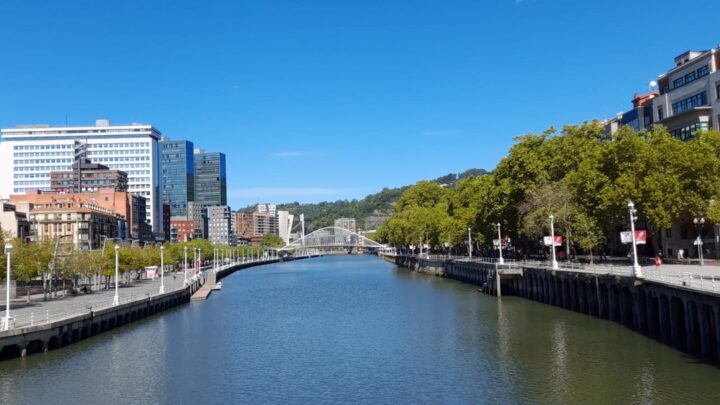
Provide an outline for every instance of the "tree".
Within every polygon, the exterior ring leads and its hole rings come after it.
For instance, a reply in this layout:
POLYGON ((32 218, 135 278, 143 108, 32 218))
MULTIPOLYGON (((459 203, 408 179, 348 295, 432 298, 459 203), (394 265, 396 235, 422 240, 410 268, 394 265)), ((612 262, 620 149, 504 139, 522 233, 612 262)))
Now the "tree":
POLYGON ((583 213, 578 213, 574 219, 574 239, 578 246, 590 254, 590 263, 594 264, 593 250, 601 244, 602 240, 602 231, 593 218, 583 213))
MULTIPOLYGON (((44 241, 33 243, 26 243, 17 238, 13 240, 13 264, 12 275, 18 280, 26 282, 36 278, 48 270, 53 253, 53 246, 49 241, 44 241)), ((28 290, 28 301, 30 300, 29 289, 28 290)))
POLYGON ((284 246, 285 244, 283 240, 278 235, 272 234, 267 234, 263 236, 263 237, 261 245, 263 248, 279 248, 284 246))
POLYGON ((437 183, 428 181, 421 181, 404 191, 396 204, 396 210, 401 211, 412 206, 428 208, 433 207, 446 200, 446 190, 437 183))

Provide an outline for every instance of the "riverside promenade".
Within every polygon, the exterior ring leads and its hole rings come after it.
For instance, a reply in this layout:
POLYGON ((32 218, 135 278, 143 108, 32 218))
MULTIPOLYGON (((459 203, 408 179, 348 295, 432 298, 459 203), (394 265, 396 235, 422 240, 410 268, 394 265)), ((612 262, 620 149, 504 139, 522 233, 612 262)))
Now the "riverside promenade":
MULTIPOLYGON (((701 266, 697 262, 685 264, 663 264, 658 267, 651 265, 641 265, 642 278, 660 283, 704 291, 720 292, 720 264, 708 264, 701 266)), ((558 263, 558 270, 588 274, 613 275, 624 277, 633 277, 632 268, 630 264, 623 262, 597 263, 593 264, 577 262, 568 262, 562 261, 558 263)), ((430 255, 416 256, 421 259, 436 261, 451 261, 461 263, 480 263, 498 265, 498 258, 481 257, 469 258, 465 256, 430 255)), ((552 270, 552 265, 550 261, 536 260, 524 260, 504 259, 504 269, 524 268, 539 268, 552 270)))
MULTIPOLYGON (((190 301, 192 294, 199 290, 209 278, 218 280, 238 270, 281 261, 277 258, 239 260, 214 267, 210 266, 204 267, 199 275, 193 276, 188 275, 187 284, 182 272, 168 273, 164 275, 164 293, 160 292, 161 279, 136 281, 126 284, 120 284, 118 290, 119 303, 114 306, 113 301, 115 293, 114 282, 108 290, 93 291, 89 294, 66 295, 46 301, 42 300, 43 295, 37 295, 29 302, 23 298, 12 300, 10 315, 15 321, 9 330, 0 331, 0 360, 32 354, 58 348, 190 301)), ((5 315, 4 305, 1 316, 5 315)))

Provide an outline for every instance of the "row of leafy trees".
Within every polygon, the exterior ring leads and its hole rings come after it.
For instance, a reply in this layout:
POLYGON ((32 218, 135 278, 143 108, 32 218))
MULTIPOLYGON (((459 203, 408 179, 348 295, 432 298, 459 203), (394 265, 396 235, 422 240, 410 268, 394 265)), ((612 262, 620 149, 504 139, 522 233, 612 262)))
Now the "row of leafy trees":
MULTIPOLYGON (((104 277, 107 284, 115 272, 115 244, 109 240, 103 249, 91 251, 76 251, 62 245, 54 256, 55 246, 51 241, 28 243, 16 238, 11 241, 13 247, 11 277, 17 280, 28 282, 49 273, 52 269, 53 277, 59 280, 77 280, 82 277, 89 279, 96 277, 104 277)), ((192 266, 194 249, 199 249, 203 261, 207 262, 213 258, 213 250, 217 248, 225 251, 225 256, 249 257, 259 255, 263 248, 274 247, 278 242, 271 238, 261 248, 215 245, 204 239, 195 239, 186 243, 175 243, 169 242, 164 244, 164 261, 166 265, 181 268, 184 261, 184 248, 188 247, 188 266, 192 266)), ((142 246, 135 244, 121 244, 118 253, 118 270, 123 276, 132 271, 142 270, 145 266, 159 266, 161 257, 160 244, 149 244, 142 246)), ((4 279, 6 258, 3 248, 0 254, 1 265, 0 279, 4 279)), ((4 246, 7 239, 0 228, 0 246, 4 246)))
POLYGON ((616 231, 617 226, 628 223, 627 202, 633 200, 640 214, 639 225, 648 229, 654 251, 659 249, 661 230, 690 220, 696 216, 703 216, 713 223, 720 222, 720 143, 720 132, 705 132, 688 141, 681 141, 673 137, 661 126, 637 134, 625 126, 609 141, 602 140, 603 129, 596 121, 578 126, 566 126, 560 132, 550 129, 541 134, 531 134, 519 137, 508 153, 490 174, 466 178, 450 188, 444 188, 434 182, 423 181, 404 191, 395 206, 395 213, 379 230, 376 238, 395 246, 407 246, 428 243, 436 247, 446 243, 456 246, 466 244, 468 226, 479 245, 487 244, 497 236, 497 222, 503 227, 503 237, 510 236, 516 246, 530 250, 539 248, 542 235, 549 235, 548 215, 555 215, 556 232, 585 252, 591 252, 601 246, 604 238, 616 231))

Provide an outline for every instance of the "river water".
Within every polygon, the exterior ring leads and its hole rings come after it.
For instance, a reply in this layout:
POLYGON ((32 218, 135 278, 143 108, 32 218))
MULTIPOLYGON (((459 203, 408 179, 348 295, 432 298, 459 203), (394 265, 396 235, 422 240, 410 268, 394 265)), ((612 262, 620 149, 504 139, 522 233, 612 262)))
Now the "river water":
POLYGON ((0 363, 0 404, 78 403, 105 404, 336 403, 672 403, 720 403, 720 370, 613 323, 515 297, 494 298, 477 292, 476 287, 400 269, 373 256, 345 256, 320 258, 263 266, 234 274, 223 281, 223 289, 205 302, 186 305, 55 351, 0 363))

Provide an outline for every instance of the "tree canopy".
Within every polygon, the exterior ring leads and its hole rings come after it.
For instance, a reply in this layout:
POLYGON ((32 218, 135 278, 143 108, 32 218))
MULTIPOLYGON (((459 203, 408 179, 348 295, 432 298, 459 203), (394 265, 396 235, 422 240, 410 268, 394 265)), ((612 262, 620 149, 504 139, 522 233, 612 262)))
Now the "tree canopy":
POLYGON ((603 236, 615 231, 618 224, 627 224, 627 203, 631 200, 635 203, 642 222, 658 244, 660 230, 701 215, 714 222, 720 222, 720 147, 720 132, 712 131, 699 133, 694 139, 683 141, 673 137, 661 125, 637 134, 628 127, 621 128, 610 141, 603 140, 603 128, 598 122, 592 122, 576 126, 567 126, 558 131, 550 129, 540 134, 530 134, 518 137, 508 153, 491 173, 467 177, 446 188, 430 182, 421 182, 404 190, 394 207, 396 212, 378 231, 378 239, 396 246, 406 246, 426 241, 434 245, 449 243, 458 246, 466 243, 467 228, 471 229, 474 240, 479 243, 487 243, 497 237, 496 223, 500 223, 504 233, 523 244, 539 246, 543 235, 549 235, 549 214, 554 215, 556 232, 588 252, 602 244, 603 236))

